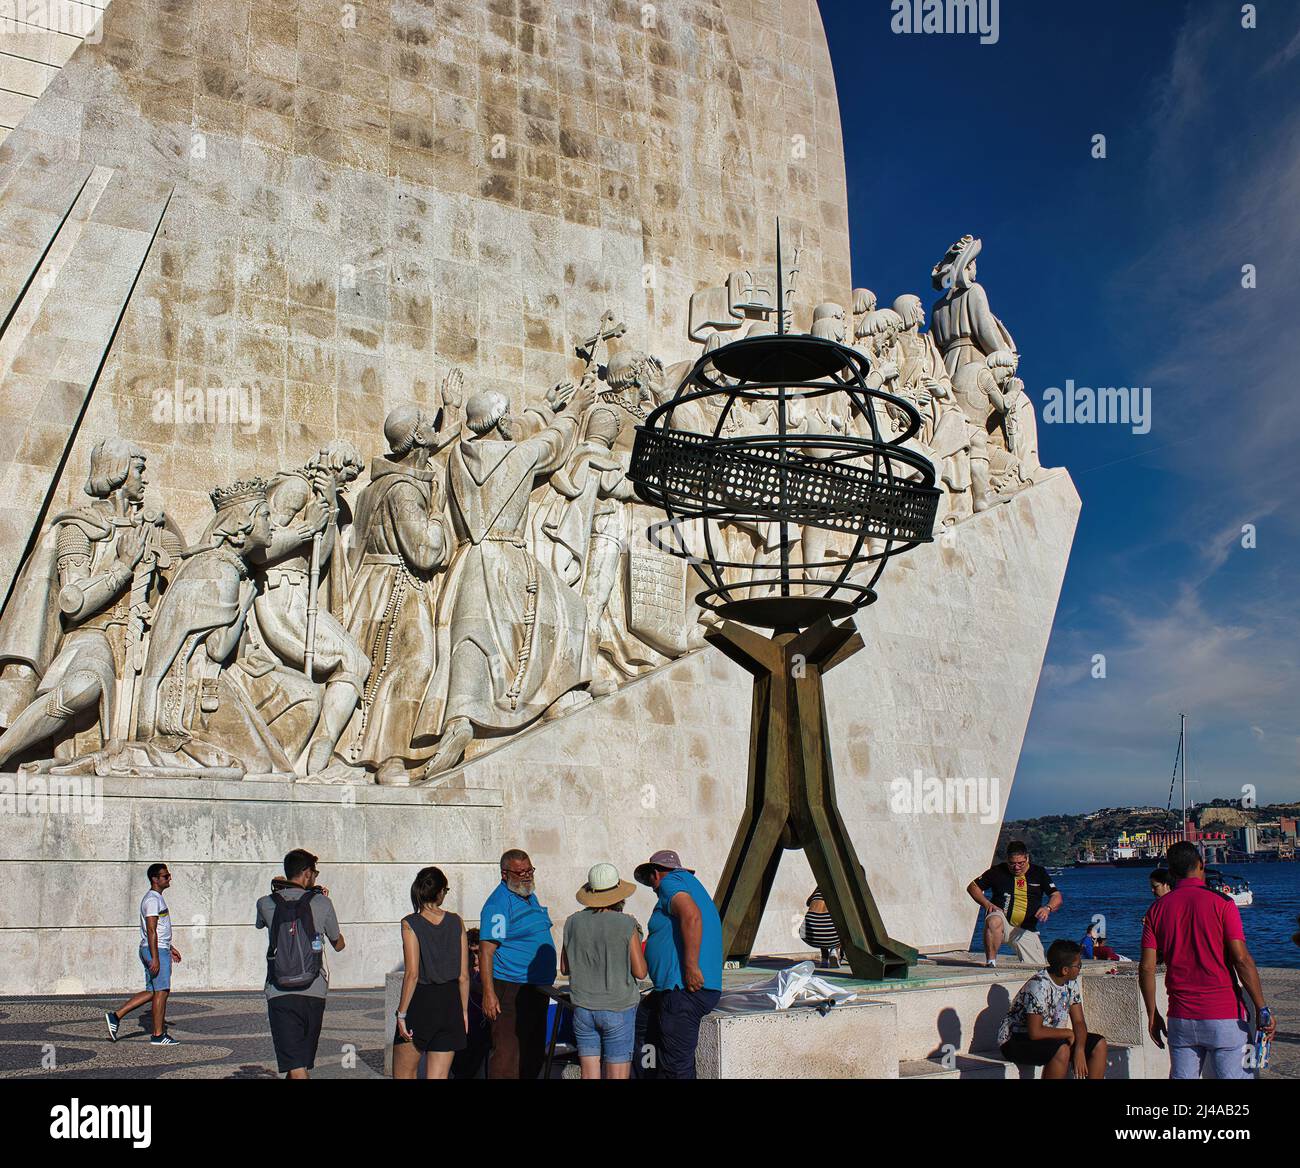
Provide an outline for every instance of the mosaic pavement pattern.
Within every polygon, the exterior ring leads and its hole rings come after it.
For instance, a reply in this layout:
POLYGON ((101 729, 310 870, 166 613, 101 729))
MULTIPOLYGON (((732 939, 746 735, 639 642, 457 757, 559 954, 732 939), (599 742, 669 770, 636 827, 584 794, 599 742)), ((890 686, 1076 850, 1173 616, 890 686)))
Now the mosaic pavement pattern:
MULTIPOLYGON (((169 1005, 169 1027, 182 1044, 171 1048, 151 1048, 140 1011, 125 1020, 118 1043, 109 1042, 102 1017, 103 1011, 121 1003, 126 998, 0 998, 0 1077, 115 1078, 277 1079, 261 993, 226 993, 178 994, 169 1005)), ((339 991, 330 995, 314 1078, 382 1078, 384 1051, 375 1041, 384 1020, 383 990, 339 991)), ((1267 995, 1280 1019, 1268 1078, 1300 1079, 1300 969, 1261 969, 1267 995)))
MULTIPOLYGON (((149 1044, 147 1007, 125 1018, 116 1044, 108 1039, 102 1012, 122 1004, 127 997, 0 999, 0 1078, 52 1077, 63 1078, 187 1078, 278 1079, 262 994, 250 992, 188 994, 178 991, 168 1005, 168 1026, 181 1045, 156 1049, 149 1044)), ((339 991, 329 996, 314 1078, 382 1078, 383 1051, 375 1044, 384 1011, 383 990, 339 991)))

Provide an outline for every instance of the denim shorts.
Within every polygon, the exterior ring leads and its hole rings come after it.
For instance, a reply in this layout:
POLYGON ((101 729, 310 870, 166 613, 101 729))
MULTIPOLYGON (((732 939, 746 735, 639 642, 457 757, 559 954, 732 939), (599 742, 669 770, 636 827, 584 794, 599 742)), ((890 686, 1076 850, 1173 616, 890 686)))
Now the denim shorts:
POLYGON ((172 959, 170 946, 160 946, 158 955, 159 959, 159 970, 157 974, 150 974, 151 955, 148 948, 141 947, 139 951, 142 964, 144 968, 146 991, 163 991, 170 990, 170 983, 172 959))
POLYGON ((631 1063, 635 1037, 636 1005, 622 1010, 593 1010, 576 1006, 573 1011, 573 1025, 579 1057, 601 1057, 605 1063, 631 1063))
POLYGON ((1207 1061, 1211 1062, 1217 1079, 1248 1079, 1254 1077, 1253 1071, 1246 1067, 1246 1049, 1250 1041, 1247 1022, 1232 1019, 1220 1020, 1193 1020, 1171 1017, 1167 1021, 1168 1040, 1171 1062, 1171 1079, 1200 1079, 1207 1061))

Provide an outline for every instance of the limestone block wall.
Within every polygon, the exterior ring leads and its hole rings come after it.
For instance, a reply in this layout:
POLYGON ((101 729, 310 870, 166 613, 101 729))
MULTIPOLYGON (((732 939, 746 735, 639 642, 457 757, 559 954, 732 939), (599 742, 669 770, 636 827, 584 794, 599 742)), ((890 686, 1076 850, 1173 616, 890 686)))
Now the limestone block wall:
MULTIPOLYGON (((0 531, 0 589, 6 589, 37 515, 79 495, 90 446, 105 434, 121 434, 146 448, 156 497, 192 536, 202 529, 211 485, 300 464, 336 435, 378 454, 385 410, 404 400, 438 403, 442 378, 454 364, 467 370, 467 390, 502 389, 518 404, 579 372, 573 352, 608 307, 630 326, 627 341, 672 362, 694 354, 686 336, 688 296, 736 269, 772 263, 775 215, 784 215, 788 241, 804 245, 801 314, 830 290, 847 297, 850 275, 843 151, 833 73, 815 0, 688 0, 648 7, 628 0, 431 0, 417 4, 293 0, 116 0, 104 13, 101 42, 81 44, 0 146, 0 219, 35 186, 64 183, 68 168, 99 169, 115 183, 158 190, 166 207, 156 239, 131 260, 138 275, 94 339, 110 348, 104 365, 57 371, 59 330, 35 323, 20 362, 0 362, 0 488, 15 513, 0 531), (174 388, 239 391, 237 416, 177 412, 174 388), (48 381, 70 382, 79 409, 51 436, 39 407, 48 381)), ((69 272, 23 267, 21 281, 0 286, 0 322, 36 292, 76 300, 96 285, 69 272)), ((24 220, 35 265, 59 233, 59 216, 24 220)))
POLYGON ((377 986, 402 957, 398 922, 409 910, 409 884, 420 867, 437 862, 449 876, 448 907, 473 918, 498 878, 497 860, 501 798, 498 791, 328 787, 286 784, 214 782, 195 777, 184 781, 104 779, 97 814, 7 814, 0 846, 0 881, 8 892, 0 901, 0 994, 108 992, 138 986, 138 905, 146 887, 145 869, 158 859, 168 863, 175 879, 167 897, 176 946, 184 956, 175 981, 178 989, 230 989, 260 986, 265 972, 266 934, 253 928, 255 901, 267 892, 285 851, 301 844, 320 854, 321 878, 337 909, 348 947, 328 956, 334 985, 377 986))
POLYGON ((27 0, 6 0, 0 6, 0 144, 35 103, 83 41, 97 39, 101 31, 101 15, 110 0, 50 0, 46 3, 32 3, 27 0))
MULTIPOLYGON (((99 822, 50 809, 5 816, 0 851, 0 993, 109 991, 136 981, 137 910, 148 863, 165 859, 176 877, 169 901, 185 963, 181 987, 244 988, 261 984, 265 938, 251 927, 252 909, 289 847, 305 846, 322 857, 322 877, 336 901, 349 948, 332 958, 336 986, 377 986, 400 961, 399 927, 413 874, 426 863, 443 866, 453 887, 447 904, 472 922, 497 877, 497 858, 506 847, 524 846, 537 865, 539 893, 557 927, 578 907, 573 897, 591 864, 609 859, 625 874, 659 848, 675 848, 711 889, 716 884, 743 804, 748 751, 750 678, 709 647, 556 721, 542 723, 468 763, 436 787, 390 788, 161 780, 106 780, 99 822)), ((887 925, 896 937, 928 951, 966 948, 977 911, 963 890, 992 855, 1014 774, 1077 519, 1080 500, 1064 473, 959 526, 949 545, 931 544, 900 559, 883 578, 880 601, 858 617, 867 648, 827 676, 839 803, 887 925), (902 812, 890 807, 890 784, 918 768, 928 777, 996 779, 993 814, 902 812)), ((800 951, 794 932, 813 878, 801 853, 787 853, 757 941, 761 953, 800 951)), ((627 909, 645 922, 653 901, 644 889, 631 898, 627 909)))

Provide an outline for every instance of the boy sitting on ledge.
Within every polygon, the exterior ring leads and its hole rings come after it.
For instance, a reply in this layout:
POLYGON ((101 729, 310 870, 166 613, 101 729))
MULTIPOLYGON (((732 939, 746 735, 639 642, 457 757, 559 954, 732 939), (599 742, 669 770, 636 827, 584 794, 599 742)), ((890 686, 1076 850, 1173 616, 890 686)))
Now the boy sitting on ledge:
POLYGON ((1079 981, 1082 965, 1082 949, 1078 943, 1062 939, 1052 943, 1047 953, 1047 969, 1037 972, 1018 992, 999 1031, 998 1041, 1002 1055, 1008 1062, 1042 1066, 1042 1079, 1065 1079, 1072 1065, 1075 1079, 1104 1079, 1107 1060, 1107 1042, 1101 1035, 1088 1032, 1084 1017, 1079 981))

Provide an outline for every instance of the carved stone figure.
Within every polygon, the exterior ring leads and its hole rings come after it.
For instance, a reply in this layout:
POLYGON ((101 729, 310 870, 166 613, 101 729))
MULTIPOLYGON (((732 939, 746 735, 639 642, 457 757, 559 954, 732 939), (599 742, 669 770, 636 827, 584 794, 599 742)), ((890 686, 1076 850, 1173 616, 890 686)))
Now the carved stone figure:
MULTIPOLYGON (((0 765, 67 731, 95 726, 98 737, 81 742, 82 748, 117 747, 129 731, 132 689, 118 678, 134 680, 141 663, 139 654, 149 602, 156 598, 159 568, 167 566, 181 541, 161 515, 143 510, 147 457, 142 450, 118 438, 106 438, 93 446, 85 492, 94 502, 56 514, 22 571, 0 626, 0 657, 5 663, 3 683, 5 732, 0 736, 0 765)), ((58 754, 78 752, 65 738, 58 754)))
POLYGON ((841 305, 831 302, 823 302, 814 309, 812 336, 833 340, 841 344, 846 343, 848 328, 845 310, 841 305))
POLYGON ((1005 449, 993 450, 989 434, 999 427, 1007 411, 1005 387, 1014 376, 1018 362, 1016 355, 1004 350, 997 350, 978 364, 969 363, 960 367, 953 379, 954 395, 971 426, 971 487, 973 511, 979 513, 1004 500, 996 494, 995 482, 1003 478, 1012 465, 1011 455, 1005 449))
MULTIPOLYGON (((702 645, 699 608, 694 603, 693 579, 685 563, 653 545, 646 537, 647 528, 661 517, 658 511, 630 498, 624 516, 628 543, 619 585, 613 590, 600 634, 603 660, 611 663, 622 677, 630 677, 702 645)), ((630 456, 635 429, 652 409, 666 402, 694 363, 682 362, 666 370, 658 358, 632 348, 611 356, 606 391, 601 391, 600 403, 618 409, 625 417, 613 450, 626 465, 630 456)), ((715 421, 705 409, 689 403, 674 414, 676 426, 710 433, 715 421)), ((757 320, 750 328, 765 324, 757 320)))
POLYGON ((610 356, 605 387, 597 391, 600 403, 617 409, 624 417, 626 424, 621 426, 617 446, 620 451, 631 451, 635 426, 644 421, 649 411, 667 399, 668 393, 663 363, 639 350, 622 350, 610 356))
POLYGON ((944 293, 932 308, 932 330, 950 376, 963 364, 982 362, 992 352, 1000 350, 1016 351, 1016 347, 1007 329, 991 310, 984 290, 977 282, 976 258, 982 247, 982 241, 967 234, 951 246, 943 258, 932 270, 932 287, 944 293))
POLYGON ((535 510, 535 548, 550 547, 550 556, 540 555, 568 585, 581 593, 587 605, 587 632, 592 643, 591 659, 595 668, 590 688, 595 695, 613 692, 622 676, 636 673, 644 661, 626 657, 627 647, 616 629, 606 626, 605 619, 616 586, 626 587, 627 505, 636 497, 633 486, 626 478, 626 461, 613 450, 623 425, 619 412, 609 406, 597 406, 588 412, 584 435, 565 465, 549 476, 549 498, 535 510), (596 658, 601 649, 610 659, 608 669, 596 658))
POLYGON ((356 506, 349 572, 350 616, 345 629, 368 657, 368 673, 358 711, 352 720, 346 759, 376 772, 377 782, 388 785, 408 785, 412 771, 431 755, 434 722, 423 702, 436 650, 437 574, 450 563, 453 541, 444 516, 444 496, 438 468, 430 460, 448 441, 435 427, 437 421, 413 406, 400 406, 389 413, 383 428, 390 452, 372 461, 369 484, 360 492, 356 506))
POLYGON ((328 607, 320 604, 320 582, 336 555, 342 557, 338 525, 340 494, 364 468, 361 456, 351 444, 340 440, 329 444, 305 468, 281 473, 268 485, 267 497, 271 512, 272 541, 263 558, 254 610, 260 638, 280 660, 325 685, 317 720, 305 728, 305 739, 285 743, 289 756, 296 759, 310 739, 302 774, 322 775, 335 763, 334 753, 350 717, 358 705, 371 666, 369 659, 328 607))
MULTIPOLYGON (((847 433, 856 421, 844 412, 845 399, 839 393, 810 398, 795 405, 789 416, 795 428, 810 435, 847 433)), ((810 577, 831 576, 835 574, 833 547, 835 534, 819 527, 807 526, 798 530, 802 561, 810 577)), ((811 335, 841 344, 848 344, 849 324, 843 306, 829 301, 816 306, 813 316, 811 335)), ((861 289, 855 292, 855 308, 875 303, 874 295, 867 290, 861 289)), ((829 450, 814 444, 802 448, 812 457, 823 457, 829 450)), ((777 537, 779 542, 779 525, 773 524, 777 537)))
POLYGON ((428 771, 435 775, 459 762, 476 730, 490 734, 516 730, 535 720, 570 691, 590 681, 591 667, 584 600, 549 566, 538 561, 527 545, 529 497, 538 478, 564 466, 576 443, 581 417, 594 400, 593 377, 574 391, 571 386, 551 397, 558 409, 550 425, 533 436, 516 440, 519 426, 504 395, 491 391, 475 395, 467 404, 466 424, 474 436, 453 448, 448 465, 448 507, 459 545, 448 575, 439 612, 438 651, 427 702, 442 737, 428 771))
POLYGON ((210 773, 220 777, 291 779, 293 766, 241 684, 241 670, 230 668, 257 591, 249 564, 271 544, 270 513, 263 479, 254 479, 210 492, 216 515, 196 545, 184 552, 157 609, 141 676, 137 725, 133 740, 114 756, 105 751, 58 770, 141 774, 210 773))
POLYGON ((1005 384, 1002 422, 1005 446, 1014 459, 1014 473, 1018 484, 1028 485, 1040 481, 1051 472, 1041 466, 1039 459, 1036 412, 1024 389, 1023 381, 1018 377, 1010 377, 1005 384))
POLYGON ((952 496, 970 491, 970 428, 964 413, 955 400, 950 378, 931 332, 919 331, 925 322, 922 302, 918 296, 904 293, 895 300, 894 309, 904 325, 896 340, 896 350, 899 367, 899 385, 902 393, 921 409, 927 424, 922 436, 937 461, 942 485, 947 488, 948 500, 941 508, 941 522, 954 522, 960 508, 953 509, 952 496))
POLYGON ((877 303, 877 298, 875 293, 869 289, 863 288, 853 290, 853 300, 852 307, 854 319, 853 337, 855 342, 863 337, 862 327, 862 318, 876 309, 877 303))
MULTIPOLYGON (((624 477, 624 465, 613 453, 613 446, 621 431, 622 421, 617 410, 603 406, 593 408, 587 415, 583 435, 565 464, 548 477, 549 495, 533 509, 534 544, 539 559, 548 564, 566 584, 583 592, 592 551, 592 538, 600 517, 618 511, 618 502, 634 498, 634 490, 624 477)), ((617 543, 622 537, 621 522, 610 529, 617 543)))

